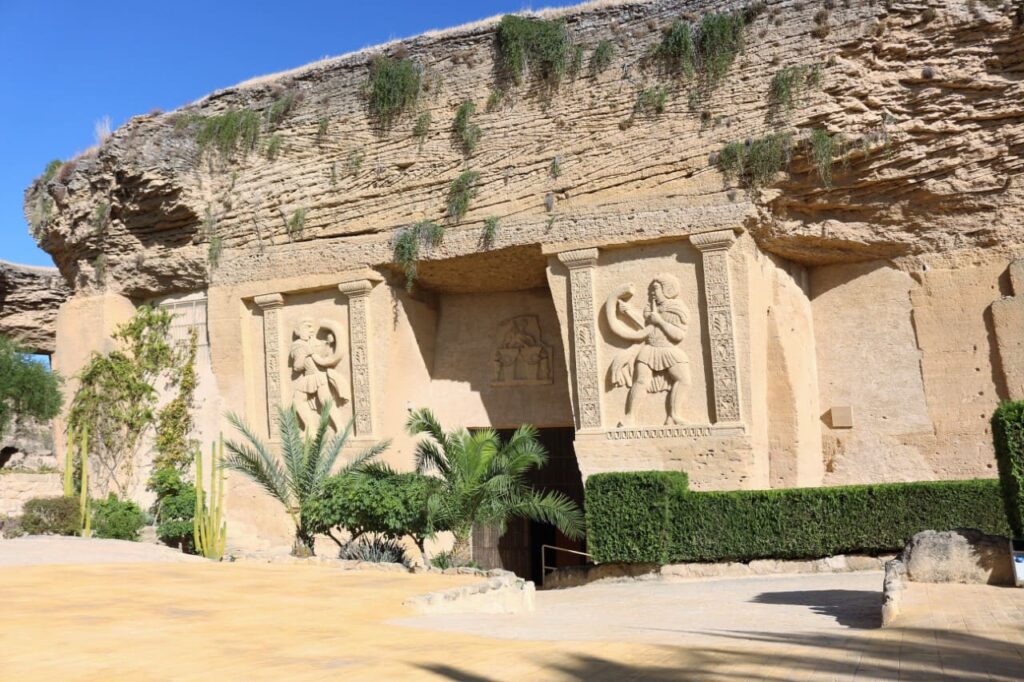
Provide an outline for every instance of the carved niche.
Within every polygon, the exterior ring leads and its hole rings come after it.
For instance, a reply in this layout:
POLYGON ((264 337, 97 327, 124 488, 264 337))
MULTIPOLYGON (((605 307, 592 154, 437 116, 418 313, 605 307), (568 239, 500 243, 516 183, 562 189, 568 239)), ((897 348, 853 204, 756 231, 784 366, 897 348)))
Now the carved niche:
POLYGON ((499 325, 497 336, 498 342, 493 358, 494 375, 491 386, 514 386, 552 384, 552 363, 553 355, 551 346, 543 342, 539 320, 536 315, 521 315, 506 320, 499 325))
POLYGON ((345 338, 345 331, 337 321, 322 318, 317 324, 311 317, 300 320, 293 333, 294 339, 289 350, 289 359, 293 374, 292 385, 292 402, 302 426, 307 433, 316 427, 323 407, 331 402, 331 426, 336 433, 342 428, 342 422, 338 412, 340 406, 349 401, 344 380, 336 369, 343 356, 341 339, 345 338))
POLYGON ((622 339, 632 342, 633 346, 617 354, 608 368, 612 385, 628 388, 624 418, 618 426, 628 427, 634 424, 638 403, 645 393, 667 393, 665 425, 680 425, 684 423, 681 412, 685 396, 684 391, 691 381, 689 358, 679 345, 684 339, 690 318, 686 305, 678 299, 681 292, 679 280, 673 274, 661 273, 654 277, 647 288, 647 298, 642 308, 638 308, 632 301, 636 294, 635 286, 631 283, 618 287, 606 299, 604 307, 605 317, 611 331, 622 339))

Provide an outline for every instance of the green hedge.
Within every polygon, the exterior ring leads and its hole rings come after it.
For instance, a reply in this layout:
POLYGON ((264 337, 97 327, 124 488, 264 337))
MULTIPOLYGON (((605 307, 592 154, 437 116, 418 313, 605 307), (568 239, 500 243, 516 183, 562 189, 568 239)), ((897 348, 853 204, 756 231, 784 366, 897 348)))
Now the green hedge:
POLYGON ((1003 402, 994 414, 992 421, 992 431, 1006 514, 1015 537, 1024 538, 1024 402, 1003 402))
POLYGON ((684 494, 688 486, 687 474, 676 472, 631 472, 599 474, 587 478, 585 492, 588 551, 600 562, 615 561, 635 563, 669 563, 669 548, 672 540, 671 503, 674 494, 684 494))
POLYGON ((916 533, 927 529, 946 530, 958 527, 973 527, 989 533, 1007 534, 1009 529, 1000 499, 998 480, 950 481, 751 491, 691 492, 686 489, 684 476, 668 472, 633 472, 595 475, 587 480, 586 493, 589 549, 597 561, 669 563, 711 561, 747 561, 757 559, 811 559, 843 553, 875 554, 898 550, 916 533))

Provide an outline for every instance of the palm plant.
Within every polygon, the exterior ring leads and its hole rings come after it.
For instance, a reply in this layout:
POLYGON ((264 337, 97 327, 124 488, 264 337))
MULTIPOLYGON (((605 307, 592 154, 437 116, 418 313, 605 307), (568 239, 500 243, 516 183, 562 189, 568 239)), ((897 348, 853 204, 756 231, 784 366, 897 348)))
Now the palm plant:
MULTIPOLYGON (((244 437, 244 442, 228 441, 225 446, 229 454, 222 463, 224 467, 244 474, 260 485, 272 496, 284 505, 295 526, 296 531, 293 553, 297 556, 309 556, 313 554, 313 535, 302 517, 302 503, 321 493, 326 478, 330 475, 340 453, 347 441, 352 425, 351 420, 344 430, 332 438, 328 438, 331 404, 327 403, 321 412, 319 422, 314 432, 304 435, 294 408, 280 409, 277 416, 281 441, 280 459, 274 456, 268 447, 240 417, 234 413, 228 414, 228 420, 244 437)), ((368 448, 342 467, 341 472, 351 471, 364 465, 387 448, 390 441, 383 441, 368 448)))
POLYGON ((465 428, 446 433, 430 410, 424 409, 412 412, 406 424, 410 435, 428 435, 417 444, 415 453, 417 473, 438 473, 441 483, 428 495, 427 504, 436 528, 447 528, 455 535, 453 554, 461 564, 470 561, 470 538, 474 524, 493 525, 503 534, 510 518, 524 518, 553 524, 566 536, 574 539, 582 536, 584 531, 584 515, 571 499, 557 491, 538 492, 528 483, 527 474, 531 469, 543 467, 547 462, 547 453, 537 439, 537 431, 533 426, 523 425, 504 443, 492 428, 469 433, 465 428))

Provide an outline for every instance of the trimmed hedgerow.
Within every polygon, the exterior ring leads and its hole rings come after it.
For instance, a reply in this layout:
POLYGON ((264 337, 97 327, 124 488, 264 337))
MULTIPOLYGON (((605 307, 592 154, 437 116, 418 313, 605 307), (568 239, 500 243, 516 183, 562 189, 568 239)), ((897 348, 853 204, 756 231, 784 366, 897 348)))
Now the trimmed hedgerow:
POLYGON ((1002 403, 993 415, 992 422, 992 429, 1003 500, 1010 527, 1015 537, 1020 538, 1024 537, 1024 401, 1002 403))
POLYGON ((949 481, 752 491, 691 492, 680 486, 678 476, 665 471, 593 475, 587 482, 588 546, 599 562, 618 561, 666 563, 710 561, 746 561, 758 559, 810 559, 845 553, 876 554, 898 550, 916 533, 926 529, 947 530, 959 527, 973 527, 988 533, 1006 534, 1009 530, 999 502, 999 486, 996 480, 949 481))
POLYGON ((637 563, 669 563, 669 548, 672 538, 671 499, 677 494, 685 493, 688 485, 688 475, 677 472, 630 472, 598 474, 589 477, 586 482, 585 499, 588 550, 600 562, 615 561, 637 563))

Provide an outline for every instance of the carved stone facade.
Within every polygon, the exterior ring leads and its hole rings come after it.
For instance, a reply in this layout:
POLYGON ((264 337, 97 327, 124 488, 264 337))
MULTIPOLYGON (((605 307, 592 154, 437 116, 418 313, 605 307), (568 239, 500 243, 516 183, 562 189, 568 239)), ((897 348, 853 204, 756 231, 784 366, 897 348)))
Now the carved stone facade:
POLYGON ((572 345, 575 361, 575 392, 577 404, 577 420, 580 429, 598 429, 602 428, 601 403, 601 381, 597 355, 594 297, 594 278, 597 265, 598 249, 592 248, 559 253, 557 258, 568 267, 570 280, 572 345))
POLYGON ((502 322, 497 329, 498 344, 494 356, 494 379, 491 386, 523 386, 552 383, 552 357, 551 346, 543 342, 540 324, 537 315, 520 315, 502 322))
POLYGON ((372 289, 372 284, 369 280, 364 279, 341 283, 338 288, 348 299, 351 357, 354 433, 356 437, 367 437, 373 434, 373 425, 371 387, 368 309, 368 297, 372 289))
POLYGON ((268 294, 255 297, 254 302, 262 310, 264 347, 263 352, 265 367, 267 422, 268 433, 271 441, 277 441, 279 437, 277 415, 281 405, 282 396, 280 354, 282 341, 281 309, 285 303, 282 294, 268 294))
POLYGON ((739 385, 733 317, 729 254, 729 250, 736 239, 731 229, 692 235, 689 241, 702 252, 704 290, 707 306, 708 334, 710 341, 714 395, 715 423, 739 422, 741 418, 739 385))

